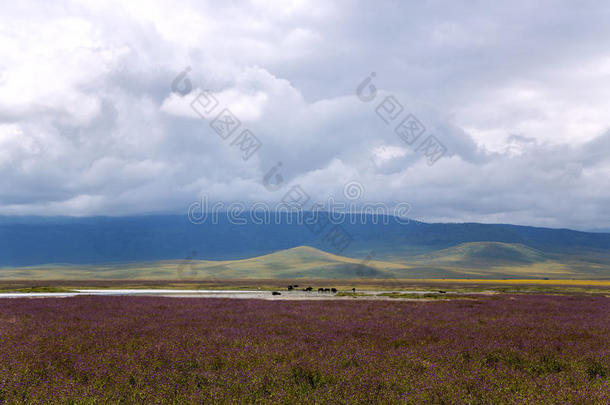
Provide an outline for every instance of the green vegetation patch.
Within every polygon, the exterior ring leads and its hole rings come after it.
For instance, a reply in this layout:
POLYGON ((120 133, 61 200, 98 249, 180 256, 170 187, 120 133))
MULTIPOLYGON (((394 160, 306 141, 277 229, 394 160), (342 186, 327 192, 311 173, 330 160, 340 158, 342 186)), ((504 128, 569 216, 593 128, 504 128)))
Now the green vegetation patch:
POLYGON ((62 287, 44 286, 35 286, 37 287, 15 288, 10 288, 0 289, 0 292, 9 292, 30 293, 63 293, 74 292, 74 290, 67 288, 62 287))

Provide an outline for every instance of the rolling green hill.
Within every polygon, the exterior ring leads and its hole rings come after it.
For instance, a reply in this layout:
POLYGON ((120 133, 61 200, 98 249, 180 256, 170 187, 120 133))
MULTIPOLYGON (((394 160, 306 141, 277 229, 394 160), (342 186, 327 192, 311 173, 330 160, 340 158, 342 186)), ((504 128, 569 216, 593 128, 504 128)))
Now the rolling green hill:
POLYGON ((443 249, 427 254, 419 255, 414 259, 430 262, 452 262, 458 264, 472 266, 488 266, 511 265, 524 264, 542 262, 550 259, 550 255, 521 244, 514 244, 498 242, 473 242, 460 244, 451 248, 443 249))
POLYGON ((6 268, 0 271, 0 279, 22 279, 39 280, 67 279, 180 280, 247 279, 288 279, 311 278, 342 279, 371 278, 383 279, 394 278, 401 279, 424 278, 466 278, 489 279, 515 278, 588 279, 610 279, 605 261, 565 255, 547 254, 520 244, 492 242, 465 243, 395 262, 347 257, 333 254, 308 246, 302 246, 240 260, 170 260, 104 265, 52 265, 6 268))

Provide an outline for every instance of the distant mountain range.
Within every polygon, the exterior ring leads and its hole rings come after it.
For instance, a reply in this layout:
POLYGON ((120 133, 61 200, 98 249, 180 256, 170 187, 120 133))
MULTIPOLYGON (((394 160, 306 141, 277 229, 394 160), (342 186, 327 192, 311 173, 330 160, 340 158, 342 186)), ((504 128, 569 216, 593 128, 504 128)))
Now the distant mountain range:
POLYGON ((391 218, 367 216, 363 224, 360 216, 343 216, 335 223, 314 227, 299 224, 296 215, 284 214, 278 223, 260 225, 249 222, 242 225, 232 224, 225 215, 219 215, 217 224, 191 224, 187 217, 174 215, 121 217, 0 217, 0 274, 0 278, 46 277, 43 272, 53 269, 93 271, 89 276, 106 278, 114 274, 117 278, 176 277, 176 267, 186 259, 192 268, 196 262, 198 276, 234 278, 260 277, 273 278, 306 277, 348 278, 353 277, 483 277, 610 278, 610 234, 499 224, 431 224, 419 222, 401 223, 391 218), (141 269, 154 269, 153 273, 141 273, 141 269), (337 243, 337 234, 342 243, 337 243))

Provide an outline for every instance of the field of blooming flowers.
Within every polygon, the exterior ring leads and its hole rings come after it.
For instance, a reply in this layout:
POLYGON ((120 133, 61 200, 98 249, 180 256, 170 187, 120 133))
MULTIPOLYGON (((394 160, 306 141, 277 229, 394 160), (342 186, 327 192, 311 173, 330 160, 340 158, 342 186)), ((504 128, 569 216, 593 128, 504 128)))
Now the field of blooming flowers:
POLYGON ((509 295, 490 298, 435 302, 371 301, 285 301, 144 297, 89 297, 0 300, 0 403, 28 402, 85 403, 163 403, 254 403, 258 402, 315 403, 610 403, 610 297, 509 295))

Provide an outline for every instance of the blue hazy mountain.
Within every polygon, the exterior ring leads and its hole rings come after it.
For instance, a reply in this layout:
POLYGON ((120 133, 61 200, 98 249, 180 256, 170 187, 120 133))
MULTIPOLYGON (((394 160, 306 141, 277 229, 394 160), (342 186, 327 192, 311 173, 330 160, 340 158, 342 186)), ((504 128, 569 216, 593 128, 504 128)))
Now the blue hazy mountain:
MULTIPOLYGON (((245 224, 234 224, 222 213, 215 223, 192 224, 185 215, 166 215, 119 217, 0 217, 0 266, 25 266, 54 263, 79 264, 95 264, 176 259, 193 256, 199 259, 222 260, 247 258, 304 245, 350 257, 359 257, 371 251, 375 252, 377 258, 403 259, 473 242, 500 242, 527 247, 548 255, 587 255, 605 265, 607 255, 610 251, 610 234, 501 224, 457 223, 445 224, 431 224, 419 222, 400 223, 393 218, 366 216, 364 222, 360 215, 345 215, 330 223, 308 226, 299 222, 295 214, 281 214, 277 223, 256 224, 246 219, 245 224)), ((502 260, 506 260, 509 251, 502 250, 502 260)), ((481 250, 481 255, 489 255, 488 250, 481 250)))

